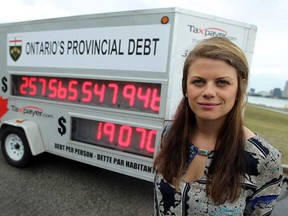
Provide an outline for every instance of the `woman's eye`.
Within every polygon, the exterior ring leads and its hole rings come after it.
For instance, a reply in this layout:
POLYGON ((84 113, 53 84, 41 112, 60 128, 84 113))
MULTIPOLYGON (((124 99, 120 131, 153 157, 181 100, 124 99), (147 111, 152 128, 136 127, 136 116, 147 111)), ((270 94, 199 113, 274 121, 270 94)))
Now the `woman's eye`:
POLYGON ((228 81, 224 80, 218 80, 217 83, 217 85, 222 86, 226 86, 230 84, 228 81))
POLYGON ((192 84, 196 85, 200 85, 204 84, 204 81, 202 80, 194 80, 193 79, 192 84))

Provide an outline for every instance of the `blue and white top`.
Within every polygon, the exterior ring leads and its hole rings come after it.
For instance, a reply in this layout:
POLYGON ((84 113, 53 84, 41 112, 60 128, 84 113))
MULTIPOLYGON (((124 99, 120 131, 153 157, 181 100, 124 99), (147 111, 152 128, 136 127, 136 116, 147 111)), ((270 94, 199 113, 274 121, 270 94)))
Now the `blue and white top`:
MULTIPOLYGON (((249 161, 249 165, 248 170, 245 176, 245 182, 242 188, 242 193, 238 200, 232 203, 227 200, 224 204, 218 205, 214 204, 212 200, 206 196, 206 186, 209 182, 207 176, 208 168, 213 157, 213 152, 209 152, 204 174, 199 180, 193 182, 187 183, 182 179, 178 190, 175 189, 174 186, 166 182, 162 175, 156 173, 154 184, 154 210, 155 216, 166 215, 186 216, 191 215, 203 216, 212 215, 226 216, 243 215, 270 215, 276 202, 276 200, 281 190, 282 176, 283 172, 281 162, 281 158, 282 154, 265 140, 258 135, 256 135, 245 142, 245 146, 247 157, 249 161)), ((189 151, 190 152, 188 164, 192 161, 199 150, 197 147, 191 144, 189 151)))

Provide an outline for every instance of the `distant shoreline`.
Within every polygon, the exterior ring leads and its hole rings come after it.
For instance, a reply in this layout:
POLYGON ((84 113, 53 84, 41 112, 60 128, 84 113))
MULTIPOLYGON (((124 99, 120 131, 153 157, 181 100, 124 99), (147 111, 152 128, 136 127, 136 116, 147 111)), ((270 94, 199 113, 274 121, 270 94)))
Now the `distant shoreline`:
POLYGON ((264 98, 271 99, 282 100, 287 101, 288 99, 288 98, 284 97, 277 97, 267 96, 255 95, 251 94, 247 96, 249 97, 253 97, 264 98))

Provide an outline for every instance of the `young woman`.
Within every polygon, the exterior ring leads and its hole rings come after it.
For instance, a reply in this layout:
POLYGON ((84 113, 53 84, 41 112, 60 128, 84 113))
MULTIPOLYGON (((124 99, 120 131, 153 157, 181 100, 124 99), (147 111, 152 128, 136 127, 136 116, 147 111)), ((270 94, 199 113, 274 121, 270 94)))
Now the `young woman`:
POLYGON ((242 50, 229 40, 221 37, 213 37, 198 44, 189 54, 185 62, 183 70, 182 87, 183 97, 177 109, 173 123, 164 130, 160 151, 154 162, 154 168, 156 172, 154 187, 155 193, 155 215, 242 215, 270 215, 281 189, 282 172, 281 159, 281 153, 259 135, 254 133, 243 125, 244 108, 246 101, 246 93, 248 81, 248 65, 245 55, 242 50))

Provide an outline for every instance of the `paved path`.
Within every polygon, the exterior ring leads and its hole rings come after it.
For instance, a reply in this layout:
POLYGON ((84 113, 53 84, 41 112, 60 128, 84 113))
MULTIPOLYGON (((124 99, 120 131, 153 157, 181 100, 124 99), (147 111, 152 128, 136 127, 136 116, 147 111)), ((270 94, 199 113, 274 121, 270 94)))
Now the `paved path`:
POLYGON ((9 166, 4 160, 3 155, 0 153, 0 216, 126 216, 124 215, 133 216, 150 216, 153 212, 153 198, 152 183, 125 176, 63 158, 47 154, 43 154, 36 157, 31 165, 24 169, 20 169, 9 166))

